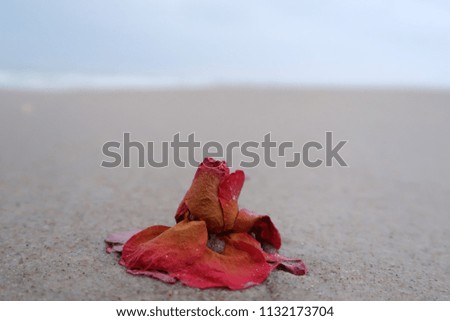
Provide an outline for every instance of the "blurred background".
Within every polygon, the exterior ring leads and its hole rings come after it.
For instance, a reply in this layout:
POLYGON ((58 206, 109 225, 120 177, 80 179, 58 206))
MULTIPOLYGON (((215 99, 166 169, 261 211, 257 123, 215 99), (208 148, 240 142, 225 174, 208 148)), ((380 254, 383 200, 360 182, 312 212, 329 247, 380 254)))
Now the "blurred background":
POLYGON ((45 0, 40 1, 0 0, 0 300, 450 300, 450 145, 450 1, 433 0, 367 0, 255 1, 45 0), (333 131, 333 142, 348 141, 339 154, 350 166, 277 168, 261 166, 245 170, 246 180, 239 202, 240 207, 269 214, 282 235, 281 255, 302 258, 311 271, 304 278, 276 271, 262 285, 243 291, 211 290, 205 291, 127 275, 116 256, 105 254, 104 237, 112 232, 143 228, 155 224, 174 225, 173 216, 197 169, 176 167, 170 154, 168 167, 161 169, 149 166, 137 168, 137 155, 131 155, 132 168, 102 168, 102 145, 109 141, 123 142, 123 132, 128 132, 134 141, 156 143, 154 159, 161 160, 161 144, 179 133, 183 141, 193 132, 201 144, 215 140, 224 146, 233 141, 261 141, 269 131, 276 142, 293 142, 297 152, 308 141, 324 142, 326 131, 333 131))
POLYGON ((329 0, 234 1, 168 0, 164 1, 132 0, 127 1, 115 0, 76 1, 64 0, 8 0, 0 2, 0 88, 147 87, 222 85, 356 86, 450 87, 450 2, 442 0, 386 0, 349 1, 329 0))

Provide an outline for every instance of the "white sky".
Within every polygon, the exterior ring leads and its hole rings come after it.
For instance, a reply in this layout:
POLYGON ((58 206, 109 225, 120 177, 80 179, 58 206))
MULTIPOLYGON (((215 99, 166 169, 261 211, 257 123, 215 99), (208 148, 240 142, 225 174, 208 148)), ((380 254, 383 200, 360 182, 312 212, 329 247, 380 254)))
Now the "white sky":
POLYGON ((12 73, 81 73, 138 75, 148 77, 182 80, 186 82, 204 79, 214 82, 238 83, 291 84, 450 86, 450 1, 426 0, 353 1, 349 0, 234 1, 228 0, 210 1, 89 0, 44 0, 40 1, 0 0, 0 70, 12 73))

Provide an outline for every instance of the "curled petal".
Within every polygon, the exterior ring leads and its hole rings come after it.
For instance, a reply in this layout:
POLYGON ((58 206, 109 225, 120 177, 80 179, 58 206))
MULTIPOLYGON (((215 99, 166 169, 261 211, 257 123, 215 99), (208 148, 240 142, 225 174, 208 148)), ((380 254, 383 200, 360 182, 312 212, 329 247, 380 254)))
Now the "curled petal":
POLYGON ((124 246, 120 263, 129 269, 133 270, 156 271, 163 271, 168 273, 168 274, 194 262, 203 255, 206 248, 207 234, 205 223, 201 221, 192 221, 184 220, 171 228, 163 226, 154 226, 146 229, 132 237, 124 246))
POLYGON ((122 252, 123 248, 123 245, 115 244, 108 244, 106 250, 107 253, 111 253, 118 252, 118 253, 122 252))
POLYGON ((239 170, 225 177, 222 181, 219 186, 219 190, 218 194, 220 202, 223 212, 223 217, 224 223, 223 230, 226 231, 231 230, 233 226, 237 216, 239 210, 238 205, 238 199, 245 180, 245 175, 243 171, 239 170))
POLYGON ((105 238, 105 242, 109 243, 118 244, 123 244, 134 235, 141 231, 142 230, 131 230, 129 231, 123 231, 112 233, 105 238))
POLYGON ((273 261, 268 262, 266 255, 261 248, 260 243, 247 233, 233 233, 222 236, 216 236, 218 240, 223 242, 224 246, 220 253, 208 248, 206 224, 202 221, 195 221, 183 220, 173 227, 159 226, 150 227, 134 235, 125 243, 122 255, 121 264, 128 268, 127 272, 134 275, 142 275, 158 279, 167 283, 173 283, 178 279, 183 283, 190 286, 199 288, 226 287, 232 289, 242 289, 262 283, 274 268, 273 261))
POLYGON ((249 235, 245 233, 233 233, 222 238, 226 245, 222 253, 218 253, 208 248, 202 257, 193 264, 182 269, 172 275, 188 286, 199 288, 224 287, 235 290, 247 288, 262 283, 268 276, 272 270, 272 266, 267 263, 263 252, 260 247, 258 242, 249 235))
POLYGON ((185 216, 189 211, 186 204, 185 200, 185 196, 182 201, 179 205, 175 215, 175 219, 177 223, 178 222, 182 221, 185 217, 185 216))
POLYGON ((272 222, 269 216, 257 214, 246 209, 241 209, 238 214, 234 224, 233 231, 238 232, 243 232, 254 233, 256 238, 261 242, 267 242, 273 246, 278 249, 281 247, 281 238, 279 232, 275 226, 272 222))
POLYGON ((208 172, 202 172, 197 176, 185 197, 185 203, 191 215, 203 221, 205 221, 209 231, 217 233, 221 231, 223 226, 223 216, 217 193, 217 190, 220 182, 220 178, 212 175, 208 172))
POLYGON ((224 223, 222 209, 219 201, 218 192, 220 183, 225 176, 229 174, 229 170, 224 161, 216 161, 211 158, 206 158, 202 164, 198 168, 190 188, 187 192, 183 200, 178 209, 175 217, 178 222, 183 219, 188 210, 192 216, 206 222, 208 230, 214 233, 222 232, 224 223))
POLYGON ((271 254, 266 254, 266 260, 271 264, 273 269, 277 268, 288 272, 295 275, 305 275, 308 271, 306 266, 302 260, 296 259, 288 258, 277 253, 271 254))
POLYGON ((107 244, 106 252, 110 253, 115 252, 121 252, 123 247, 123 244, 127 242, 132 236, 140 231, 141 230, 129 230, 131 231, 126 231, 116 232, 111 234, 106 237, 105 241, 107 244))
POLYGON ((210 157, 204 159, 204 161, 200 164, 198 169, 196 173, 196 175, 200 172, 204 170, 212 170, 217 172, 219 176, 228 175, 229 173, 229 169, 226 163, 226 161, 222 161, 216 160, 210 157))

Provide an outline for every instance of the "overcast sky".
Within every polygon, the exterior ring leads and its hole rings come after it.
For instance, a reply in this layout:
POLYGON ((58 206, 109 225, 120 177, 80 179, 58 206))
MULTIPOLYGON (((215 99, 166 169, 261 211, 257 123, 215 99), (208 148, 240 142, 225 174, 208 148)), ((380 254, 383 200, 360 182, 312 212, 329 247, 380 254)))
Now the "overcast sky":
POLYGON ((10 73, 89 73, 105 75, 136 75, 158 79, 177 79, 187 82, 198 79, 229 83, 375 85, 450 86, 450 1, 426 0, 353 1, 343 0, 240 1, 220 0, 210 1, 86 0, 0 0, 0 71, 10 73))

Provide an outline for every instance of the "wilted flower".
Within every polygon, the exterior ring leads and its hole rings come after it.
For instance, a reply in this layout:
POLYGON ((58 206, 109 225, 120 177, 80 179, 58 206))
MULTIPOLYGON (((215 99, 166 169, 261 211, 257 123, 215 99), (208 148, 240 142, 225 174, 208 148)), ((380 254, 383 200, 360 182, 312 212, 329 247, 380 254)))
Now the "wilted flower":
POLYGON ((127 272, 137 275, 144 275, 159 279, 168 283, 173 283, 179 280, 186 285, 199 288, 226 287, 236 290, 245 288, 262 283, 276 267, 297 275, 303 275, 308 270, 300 259, 290 259, 280 255, 274 251, 266 252, 262 245, 280 249, 281 239, 278 231, 268 215, 260 215, 244 209, 239 210, 238 200, 245 178, 243 171, 231 173, 225 162, 207 158, 199 167, 191 185, 178 208, 175 217, 177 224, 172 227, 157 225, 138 231, 112 234, 106 239, 108 252, 122 252, 120 264, 127 268, 127 272))

